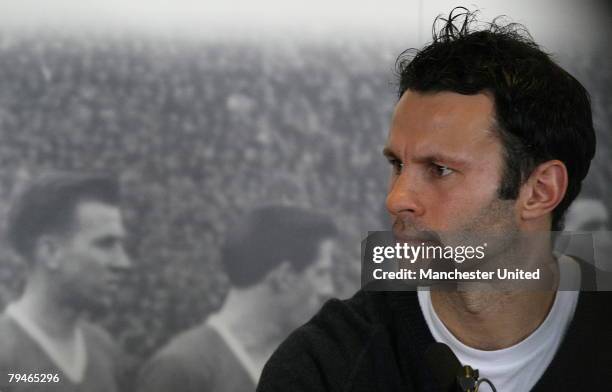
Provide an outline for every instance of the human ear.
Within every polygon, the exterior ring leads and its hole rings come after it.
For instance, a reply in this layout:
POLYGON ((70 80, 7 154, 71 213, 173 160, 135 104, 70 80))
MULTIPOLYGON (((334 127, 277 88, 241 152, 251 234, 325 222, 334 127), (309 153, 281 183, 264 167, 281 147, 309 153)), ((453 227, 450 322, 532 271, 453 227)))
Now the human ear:
POLYGON ((284 261, 271 271, 266 277, 267 282, 274 292, 278 294, 286 292, 294 287, 295 287, 295 283, 296 275, 292 267, 290 262, 284 261))
POLYGON ((521 188, 519 199, 520 215, 523 221, 532 221, 541 219, 549 216, 555 208, 563 199, 567 190, 568 178, 567 170, 564 164, 558 160, 550 160, 539 165, 535 168, 527 181, 521 188))
POLYGON ((43 265, 51 270, 58 270, 60 263, 60 257, 61 253, 58 240, 55 236, 49 235, 42 235, 35 241, 35 256, 37 265, 43 265))

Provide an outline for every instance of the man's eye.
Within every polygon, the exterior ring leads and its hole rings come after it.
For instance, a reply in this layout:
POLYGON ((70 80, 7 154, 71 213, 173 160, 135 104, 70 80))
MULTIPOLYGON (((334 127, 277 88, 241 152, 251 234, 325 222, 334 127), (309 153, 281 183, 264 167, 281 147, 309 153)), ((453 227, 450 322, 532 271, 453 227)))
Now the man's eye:
POLYGON ((101 249, 111 249, 116 246, 116 245, 121 243, 121 240, 114 238, 102 238, 95 242, 96 246, 97 246, 101 249))
POLYGON ((101 240, 97 242, 96 243, 97 246, 102 249, 107 249, 112 248, 113 244, 114 246, 114 242, 113 240, 105 239, 106 240, 101 240))
POLYGON ((444 165, 432 164, 432 173, 437 177, 445 177, 454 172, 454 170, 444 165))
POLYGON ((395 175, 399 175, 401 172, 403 167, 403 163, 400 161, 396 159, 389 159, 389 162, 393 168, 393 172, 395 175))

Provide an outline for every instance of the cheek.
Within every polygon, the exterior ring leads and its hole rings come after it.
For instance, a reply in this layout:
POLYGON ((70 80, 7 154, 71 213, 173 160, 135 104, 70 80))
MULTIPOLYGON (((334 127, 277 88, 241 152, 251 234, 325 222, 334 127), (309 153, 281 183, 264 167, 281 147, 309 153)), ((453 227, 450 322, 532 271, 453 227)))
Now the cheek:
POLYGON ((456 223, 463 220, 463 215, 469 213, 467 206, 466 200, 455 195, 452 197, 446 197, 432 198, 432 200, 434 205, 429 209, 430 213, 428 226, 436 230, 452 230, 456 223))
POLYGON ((497 187, 485 185, 482 181, 471 184, 464 184, 456 188, 437 192, 435 192, 428 198, 431 202, 429 208, 432 226, 444 230, 452 230, 470 221, 475 217, 481 214, 484 208, 497 198, 497 187))
POLYGON ((77 270, 84 275, 86 275, 92 279, 96 279, 105 269, 106 262, 103 254, 94 250, 90 249, 74 253, 73 258, 74 263, 77 270))
POLYGON ((74 250, 73 250, 62 253, 62 270, 65 275, 73 275, 79 272, 83 268, 82 258, 79 252, 74 250))

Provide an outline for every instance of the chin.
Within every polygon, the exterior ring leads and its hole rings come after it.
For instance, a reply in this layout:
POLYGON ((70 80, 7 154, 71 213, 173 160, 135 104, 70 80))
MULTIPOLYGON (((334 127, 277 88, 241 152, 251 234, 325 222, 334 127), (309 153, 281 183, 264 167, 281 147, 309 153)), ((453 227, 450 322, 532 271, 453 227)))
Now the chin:
POLYGON ((106 313, 110 308, 112 304, 111 297, 106 293, 96 292, 92 290, 92 291, 85 293, 74 293, 66 298, 66 305, 67 305, 79 312, 85 312, 94 315, 106 313))

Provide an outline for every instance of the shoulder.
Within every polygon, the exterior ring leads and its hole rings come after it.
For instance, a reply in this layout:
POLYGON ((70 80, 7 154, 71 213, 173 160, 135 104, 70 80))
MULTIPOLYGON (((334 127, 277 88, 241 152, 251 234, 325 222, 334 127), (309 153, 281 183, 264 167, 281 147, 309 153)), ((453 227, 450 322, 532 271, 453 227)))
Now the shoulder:
POLYGON ((589 335, 598 335, 609 344, 612 344, 612 329, 609 327, 612 320, 609 316, 610 310, 610 305, 612 302, 612 291, 602 291, 600 292, 590 291, 579 292, 578 303, 570 328, 583 328, 585 333, 588 331, 589 335))
POLYGON ((265 366, 260 382, 259 390, 283 390, 278 386, 295 384, 320 385, 330 385, 332 390, 343 390, 345 385, 352 379, 361 362, 366 359, 366 355, 372 342, 381 331, 385 331, 391 322, 392 316, 388 293, 360 291, 349 300, 330 300, 323 307, 310 321, 292 333, 279 347, 265 366))
POLYGON ((367 343, 376 329, 382 327, 388 323, 390 318, 386 293, 360 291, 351 298, 346 300, 334 299, 327 301, 318 313, 307 323, 292 333, 281 348, 285 346, 298 346, 306 348, 323 348, 320 343, 331 343, 335 346, 341 346, 347 351, 359 350, 361 346, 367 343))
POLYGON ((172 339, 161 349, 157 352, 156 357, 161 357, 184 358, 189 361, 198 359, 202 360, 210 356, 210 351, 219 344, 220 339, 213 329, 204 323, 189 329, 179 334, 172 339))
POLYGON ((21 345, 20 342, 22 340, 20 332, 17 326, 13 321, 5 312, 0 315, 0 367, 5 367, 11 364, 14 359, 20 354, 19 350, 21 345))
POLYGON ((113 377, 120 386, 122 390, 129 390, 135 374, 138 368, 138 362, 136 358, 126 353, 123 349, 111 336, 106 330, 99 326, 88 322, 81 322, 81 326, 83 331, 83 336, 86 343, 93 367, 94 365, 100 373, 102 368, 107 368, 113 373, 113 377))
POLYGON ((208 372, 205 361, 213 356, 211 350, 216 340, 213 330, 205 325, 200 325, 182 333, 173 339, 156 353, 142 367, 138 379, 138 391, 163 391, 177 388, 182 391, 202 390, 205 386, 208 372))
POLYGON ((9 315, 3 312, 0 316, 0 390, 11 390, 9 382, 9 374, 14 373, 34 370, 38 368, 40 363, 40 351, 37 346, 9 315))

